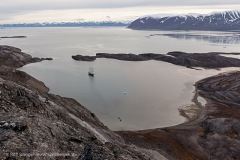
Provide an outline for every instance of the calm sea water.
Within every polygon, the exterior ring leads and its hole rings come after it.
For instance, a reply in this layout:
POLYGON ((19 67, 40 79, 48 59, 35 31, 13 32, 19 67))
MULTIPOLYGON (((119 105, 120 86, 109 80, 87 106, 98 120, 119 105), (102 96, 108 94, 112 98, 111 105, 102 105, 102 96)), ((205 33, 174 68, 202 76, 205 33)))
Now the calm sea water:
POLYGON ((130 62, 106 59, 99 59, 93 62, 85 62, 75 61, 70 57, 77 54, 90 55, 94 55, 99 52, 116 53, 166 53, 170 51, 201 52, 221 51, 222 52, 239 52, 240 48, 237 38, 236 33, 226 32, 182 32, 140 31, 136 31, 123 28, 11 28, 0 30, 0 36, 10 36, 23 35, 28 37, 21 39, 1 39, 1 44, 10 45, 21 48, 25 52, 38 57, 53 57, 54 61, 46 61, 25 66, 20 69, 26 72, 41 80, 50 88, 50 92, 63 96, 75 98, 83 105, 96 114, 103 123, 113 130, 136 130, 163 127, 175 125, 186 121, 183 117, 179 116, 178 108, 192 103, 191 100, 193 96, 194 89, 193 84, 197 81, 205 77, 222 72, 214 70, 193 70, 159 61, 130 62), (93 67, 95 72, 94 78, 88 76, 87 74, 89 67, 93 67), (225 34, 228 36, 229 42, 218 40, 213 41, 213 39, 221 39, 225 34), (181 38, 185 35, 192 38, 181 38), (202 34, 204 38, 199 38, 202 34), (193 35, 197 35, 195 39, 193 35))

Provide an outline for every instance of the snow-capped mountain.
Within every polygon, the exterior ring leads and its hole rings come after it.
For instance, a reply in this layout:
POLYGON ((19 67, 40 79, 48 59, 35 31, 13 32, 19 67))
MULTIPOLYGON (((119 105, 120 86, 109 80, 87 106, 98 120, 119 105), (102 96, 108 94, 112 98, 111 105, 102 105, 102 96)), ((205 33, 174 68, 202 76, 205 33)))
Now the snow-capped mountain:
POLYGON ((47 23, 49 22, 43 23, 26 23, 8 24, 0 24, 0 27, 78 27, 95 26, 127 26, 131 23, 124 22, 110 21, 105 21, 97 22, 91 21, 89 22, 57 22, 47 23))
POLYGON ((134 29, 138 29, 142 30, 146 29, 167 30, 215 30, 219 31, 230 30, 240 30, 240 11, 225 11, 223 12, 216 12, 209 14, 204 15, 194 14, 180 15, 163 17, 149 16, 141 18, 138 19, 132 22, 128 27, 129 28, 134 29))

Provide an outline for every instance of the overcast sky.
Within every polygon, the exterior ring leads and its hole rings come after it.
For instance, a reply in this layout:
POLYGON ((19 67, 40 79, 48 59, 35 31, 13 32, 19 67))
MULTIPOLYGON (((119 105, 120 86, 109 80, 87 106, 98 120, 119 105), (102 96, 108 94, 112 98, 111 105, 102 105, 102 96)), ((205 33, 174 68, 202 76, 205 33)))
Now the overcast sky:
POLYGON ((165 15, 174 14, 197 13, 209 13, 214 11, 233 10, 240 10, 240 0, 13 0, 15 1, 7 0, 1 0, 0 5, 0 23, 13 23, 46 22, 59 22, 63 21, 67 22, 86 21, 119 20, 133 20, 139 17, 147 15, 158 14, 165 15))

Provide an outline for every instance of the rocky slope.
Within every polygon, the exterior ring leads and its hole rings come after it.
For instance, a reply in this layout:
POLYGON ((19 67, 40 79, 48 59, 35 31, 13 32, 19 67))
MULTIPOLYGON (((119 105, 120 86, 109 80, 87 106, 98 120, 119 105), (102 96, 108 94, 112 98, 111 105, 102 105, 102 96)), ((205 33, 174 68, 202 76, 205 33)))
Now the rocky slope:
POLYGON ((133 29, 146 30, 144 29, 165 30, 211 30, 220 31, 235 30, 239 30, 240 24, 240 12, 238 11, 227 11, 223 12, 218 12, 206 15, 194 15, 196 14, 180 15, 163 17, 149 16, 141 18, 138 19, 132 22, 128 27, 128 28, 133 29))
POLYGON ((34 58, 24 53, 19 49, 8 46, 0 46, 0 159, 25 159, 37 159, 41 160, 58 159, 100 160, 106 159, 113 160, 126 160, 137 159, 142 160, 157 159, 167 159, 155 151, 141 148, 131 145, 126 145, 123 139, 118 135, 110 130, 100 122, 96 116, 76 101, 74 99, 62 97, 48 93, 48 88, 41 82, 23 72, 15 69, 29 63, 38 62, 43 59, 34 58))
POLYGON ((240 59, 226 57, 223 55, 240 55, 240 53, 222 53, 218 52, 208 53, 195 53, 175 52, 170 52, 166 54, 164 54, 146 53, 137 55, 135 54, 128 54, 120 53, 122 54, 101 53, 97 53, 96 56, 84 56, 80 55, 72 56, 73 59, 80 61, 93 61, 97 59, 98 58, 105 58, 121 60, 128 61, 142 61, 153 60, 162 61, 174 64, 176 65, 185 66, 189 68, 198 67, 209 68, 213 68, 234 67, 240 67, 240 59))

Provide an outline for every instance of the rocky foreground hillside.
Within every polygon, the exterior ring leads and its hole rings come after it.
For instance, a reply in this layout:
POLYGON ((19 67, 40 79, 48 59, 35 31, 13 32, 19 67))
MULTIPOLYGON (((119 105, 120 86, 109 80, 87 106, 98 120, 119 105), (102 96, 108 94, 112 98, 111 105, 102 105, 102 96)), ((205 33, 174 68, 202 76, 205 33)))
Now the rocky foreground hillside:
POLYGON ((240 11, 226 11, 222 12, 218 12, 210 14, 204 15, 189 14, 185 15, 166 16, 164 17, 152 16, 148 16, 141 18, 138 19, 132 22, 128 27, 129 28, 134 29, 145 30, 145 29, 149 30, 153 29, 154 30, 203 30, 220 31, 239 30, 240 26, 240 11))
POLYGON ((154 160, 166 159, 156 151, 146 149, 142 149, 133 145, 125 144, 124 140, 118 135, 110 130, 100 122, 96 116, 80 104, 74 99, 62 97, 48 93, 48 89, 43 83, 23 72, 16 70, 17 68, 29 63, 38 62, 45 59, 34 58, 24 53, 19 49, 8 46, 0 46, 0 159, 6 160, 36 159, 42 160, 57 159, 101 160, 105 159, 112 160, 143 160, 156 159, 154 160))

